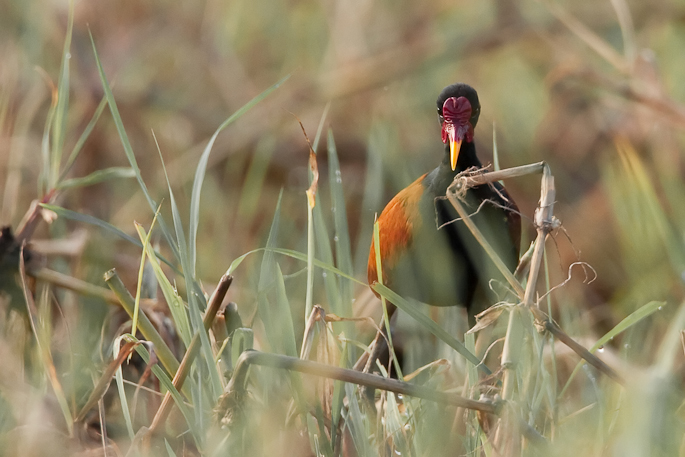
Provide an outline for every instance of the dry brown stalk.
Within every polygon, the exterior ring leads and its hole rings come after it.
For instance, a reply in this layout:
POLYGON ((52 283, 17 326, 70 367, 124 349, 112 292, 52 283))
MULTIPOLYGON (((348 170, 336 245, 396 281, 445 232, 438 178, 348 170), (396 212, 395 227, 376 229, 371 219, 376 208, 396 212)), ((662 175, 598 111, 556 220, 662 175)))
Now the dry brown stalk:
MULTIPOLYGON (((215 290, 210 298, 208 307, 203 320, 204 331, 208 331, 211 326, 225 296, 233 280, 232 275, 224 274, 221 278, 215 290)), ((176 390, 180 391, 189 372, 192 364, 200 348, 200 334, 196 333, 193 337, 189 346, 172 381, 176 390)), ((149 429, 150 434, 154 434, 165 421, 173 405, 171 393, 167 391, 149 429)))

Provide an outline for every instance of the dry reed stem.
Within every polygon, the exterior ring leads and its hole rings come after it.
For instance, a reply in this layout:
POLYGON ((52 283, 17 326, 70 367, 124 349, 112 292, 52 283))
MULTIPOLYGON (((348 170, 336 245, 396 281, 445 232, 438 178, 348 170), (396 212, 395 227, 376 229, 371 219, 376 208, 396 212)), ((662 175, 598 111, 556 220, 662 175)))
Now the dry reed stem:
POLYGON ((75 423, 83 421, 91 408, 101 400, 108 388, 117 369, 132 352, 139 343, 137 342, 130 341, 120 348, 117 358, 113 359, 109 364, 101 376, 97 384, 90 394, 88 399, 74 420, 75 423))
POLYGON ((422 386, 363 372, 338 367, 278 354, 263 353, 258 351, 251 350, 243 352, 238 361, 233 376, 226 388, 226 395, 234 395, 239 399, 246 386, 246 380, 249 366, 256 365, 300 372, 306 374, 328 378, 388 391, 445 404, 472 409, 492 414, 499 414, 499 403, 495 402, 471 400, 457 395, 438 391, 422 386))
MULTIPOLYGON (((537 232, 534 250, 531 258, 529 274, 523 299, 523 307, 530 309, 534 306, 533 297, 536 290, 537 280, 543 259, 545 239, 556 223, 553 214, 553 208, 555 196, 554 179, 548 166, 544 164, 542 168, 541 195, 538 207, 535 212, 534 222, 537 232)), ((517 306, 511 310, 502 354, 503 382, 502 397, 505 401, 513 398, 516 379, 516 371, 519 361, 523 344, 524 328, 521 312, 521 307, 517 306)), ((519 454, 520 439, 517 439, 517 427, 509 420, 504 428, 505 422, 501 419, 495 438, 496 449, 502 450, 506 447, 508 455, 515 455, 519 454)))
MULTIPOLYGON (((221 278, 209 301, 209 304, 203 320, 204 331, 208 331, 212 325, 215 317, 233 280, 232 275, 224 274, 221 278)), ((199 332, 194 335, 188 348, 172 381, 173 384, 177 391, 181 391, 182 387, 200 347, 200 336, 199 332)), ((172 399, 170 390, 165 395, 149 429, 149 434, 154 434, 164 422, 168 416, 173 405, 172 399)))
POLYGON ((91 284, 87 282, 46 268, 27 270, 27 274, 39 280, 77 293, 81 295, 96 297, 101 299, 111 305, 122 306, 116 295, 111 290, 91 284))
MULTIPOLYGON (((486 169, 470 170, 459 174, 447 190, 447 197, 471 232, 518 294, 522 301, 520 306, 513 307, 510 313, 502 356, 503 379, 502 400, 511 400, 514 394, 517 368, 523 344, 524 328, 522 308, 528 309, 538 323, 589 363, 619 383, 623 383, 622 378, 611 368, 567 335, 547 316, 537 306, 534 299, 538 279, 544 255, 544 247, 545 241, 550 232, 559 226, 559 222, 553 215, 555 196, 554 178, 548 165, 544 162, 488 173, 486 169), (525 291, 521 288, 520 284, 506 267, 479 230, 471 220, 458 199, 458 195, 464 195, 469 188, 508 178, 526 175, 542 171, 540 202, 535 212, 534 222, 537 233, 525 291)), ((500 450, 505 449, 508 455, 517 455, 520 451, 520 441, 515 424, 510 427, 503 427, 505 419, 501 417, 495 438, 495 447, 500 450)))
POLYGON ((457 190, 464 188, 466 189, 506 179, 534 174, 541 173, 547 165, 542 161, 532 164, 514 167, 501 170, 488 172, 487 168, 483 168, 474 170, 468 170, 458 175, 455 180, 457 190))

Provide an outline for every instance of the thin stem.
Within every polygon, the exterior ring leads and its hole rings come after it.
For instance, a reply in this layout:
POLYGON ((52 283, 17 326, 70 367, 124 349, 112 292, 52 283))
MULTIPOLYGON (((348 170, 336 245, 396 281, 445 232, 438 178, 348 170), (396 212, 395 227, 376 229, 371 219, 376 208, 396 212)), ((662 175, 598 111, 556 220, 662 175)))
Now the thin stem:
POLYGON ((289 370, 366 386, 371 388, 384 390, 450 405, 472 409, 492 414, 499 414, 499 404, 494 402, 472 400, 453 394, 437 391, 423 386, 383 377, 378 375, 338 367, 278 354, 263 353, 258 351, 249 350, 244 352, 238 360, 234 374, 227 387, 227 394, 237 394, 238 398, 246 386, 249 365, 256 365, 289 370))
MULTIPOLYGON (((214 319, 233 280, 232 276, 225 274, 221 278, 215 290, 210 298, 209 304, 203 320, 204 331, 208 331, 214 321, 214 319)), ((172 381, 175 388, 180 391, 189 372, 193 362, 200 348, 200 334, 196 333, 193 337, 189 346, 172 381)), ((155 433, 166 419, 173 405, 172 401, 171 393, 167 391, 157 412, 150 427, 150 433, 155 433)))

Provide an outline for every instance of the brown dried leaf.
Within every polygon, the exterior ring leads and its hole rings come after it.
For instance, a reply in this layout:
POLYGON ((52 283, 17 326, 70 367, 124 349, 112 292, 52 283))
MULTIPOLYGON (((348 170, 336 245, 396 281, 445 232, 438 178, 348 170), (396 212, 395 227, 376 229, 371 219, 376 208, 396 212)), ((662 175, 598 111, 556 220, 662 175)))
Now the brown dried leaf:
POLYGON ((481 313, 475 316, 476 318, 476 324, 469 330, 468 330, 467 334, 475 333, 495 323, 502 313, 506 307, 502 306, 494 306, 487 309, 481 313))
POLYGON ((314 208, 316 203, 316 191, 317 193, 319 175, 317 162, 316 158, 316 154, 312 146, 305 129, 301 121, 297 116, 293 114, 293 115, 297 120, 302 130, 304 136, 309 148, 309 162, 310 170, 312 174, 312 181, 309 188, 306 192, 310 208, 314 208))

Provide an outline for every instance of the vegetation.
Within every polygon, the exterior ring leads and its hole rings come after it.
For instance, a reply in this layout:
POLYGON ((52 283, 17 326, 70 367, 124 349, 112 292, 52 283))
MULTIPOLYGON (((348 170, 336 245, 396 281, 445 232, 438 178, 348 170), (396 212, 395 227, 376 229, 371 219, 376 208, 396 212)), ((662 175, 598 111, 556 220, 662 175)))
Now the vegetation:
POLYGON ((490 2, 384 3, 250 2, 162 3, 0 2, 0 226, 0 452, 4 455, 654 455, 685 455, 683 376, 685 313, 684 102, 682 50, 685 39, 685 7, 675 2, 490 2), (466 325, 460 309, 433 309, 409 302, 380 284, 373 288, 402 310, 392 345, 404 355, 399 381, 350 370, 372 336, 383 310, 364 280, 374 217, 391 195, 437 163, 442 149, 432 101, 442 87, 459 80, 478 88, 483 110, 475 136, 481 157, 502 169, 545 161, 531 174, 507 178, 506 185, 524 214, 524 249, 536 237, 547 240, 526 256, 533 272, 496 285, 504 297, 480 323, 484 330, 461 337, 466 325), (360 386, 377 389, 377 405, 370 405, 360 386), (472 363, 487 348, 489 368, 472 363))

